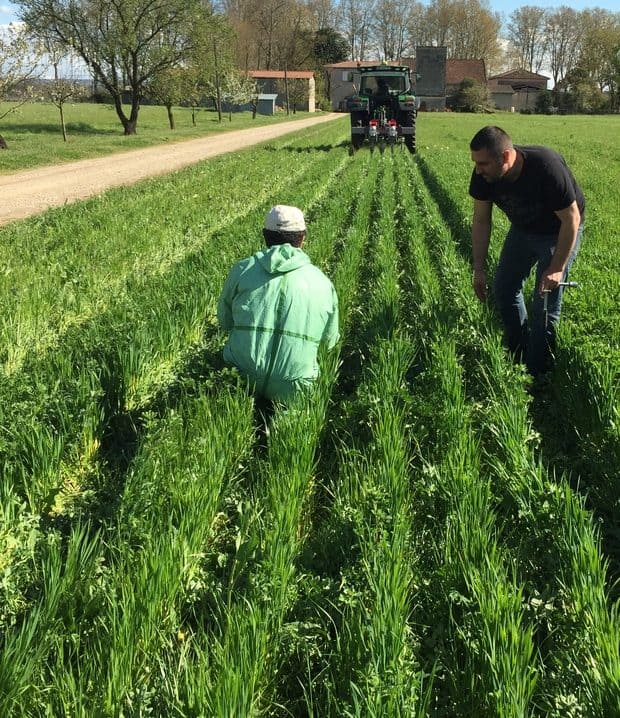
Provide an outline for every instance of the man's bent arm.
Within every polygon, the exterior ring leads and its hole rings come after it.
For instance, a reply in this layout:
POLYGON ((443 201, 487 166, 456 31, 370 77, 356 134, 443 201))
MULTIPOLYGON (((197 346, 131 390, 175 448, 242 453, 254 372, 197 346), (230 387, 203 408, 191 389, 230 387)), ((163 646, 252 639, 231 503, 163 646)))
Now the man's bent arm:
POLYGON ((332 303, 333 309, 328 319, 322 338, 322 342, 326 344, 328 350, 331 350, 337 343, 340 337, 339 334, 339 320, 338 299, 335 291, 332 287, 332 303))
POLYGON ((474 276, 473 281, 474 290, 479 299, 483 301, 486 299, 486 275, 485 270, 491 233, 492 221, 492 202, 479 200, 474 199, 474 211, 472 225, 472 247, 474 276))
POLYGON ((219 326, 225 330, 231 330, 234 325, 232 310, 232 303, 236 278, 233 268, 226 279, 221 294, 218 300, 217 311, 217 317, 219 326))
POLYGON ((581 220, 581 214, 575 201, 568 208, 554 212, 561 222, 557 243, 550 265, 543 273, 539 289, 540 293, 546 290, 554 290, 563 279, 564 271, 569 258, 575 244, 581 220))

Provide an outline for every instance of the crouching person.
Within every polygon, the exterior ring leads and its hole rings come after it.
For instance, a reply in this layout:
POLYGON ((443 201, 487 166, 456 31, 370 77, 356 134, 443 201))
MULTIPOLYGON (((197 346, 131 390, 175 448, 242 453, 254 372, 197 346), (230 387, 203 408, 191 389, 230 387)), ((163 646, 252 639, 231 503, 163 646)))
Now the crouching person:
POLYGON ((263 232, 267 247, 233 266, 226 279, 218 304, 218 322, 223 329, 230 332, 224 350, 224 359, 235 366, 247 377, 258 394, 272 401, 287 403, 311 386, 319 374, 317 355, 321 343, 331 350, 338 340, 338 304, 335 290, 331 282, 310 260, 301 248, 306 236, 306 226, 303 214, 296 206, 276 205, 266 215, 263 232))

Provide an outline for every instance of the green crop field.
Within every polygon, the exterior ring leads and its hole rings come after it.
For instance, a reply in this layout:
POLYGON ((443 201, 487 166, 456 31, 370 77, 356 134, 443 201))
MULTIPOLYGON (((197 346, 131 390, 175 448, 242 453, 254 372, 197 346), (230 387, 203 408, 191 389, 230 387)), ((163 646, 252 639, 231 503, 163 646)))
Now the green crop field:
MULTIPOLYGON (((346 118, 33 218, 0 228, 0 636, 0 716, 26 716, 226 716, 518 718, 617 718, 620 714, 620 666, 617 580, 620 575, 620 355, 619 254, 620 118, 493 116, 425 114, 418 117, 418 152, 349 153, 346 118), (533 398, 526 390, 526 376, 504 353, 497 316, 472 295, 470 259, 469 138, 485 123, 500 123, 518 142, 548 144, 564 152, 588 198, 587 222, 582 249, 570 276, 581 286, 566 296, 555 372, 548 390, 533 398), (260 248, 263 214, 276 202, 299 205, 308 219, 307 252, 335 283, 341 310, 341 343, 324 361, 316 392, 294 412, 277 412, 266 436, 243 381, 220 358, 224 337, 216 327, 215 304, 230 265, 260 248)), ((498 215, 490 255, 495 263, 505 224, 498 215)))

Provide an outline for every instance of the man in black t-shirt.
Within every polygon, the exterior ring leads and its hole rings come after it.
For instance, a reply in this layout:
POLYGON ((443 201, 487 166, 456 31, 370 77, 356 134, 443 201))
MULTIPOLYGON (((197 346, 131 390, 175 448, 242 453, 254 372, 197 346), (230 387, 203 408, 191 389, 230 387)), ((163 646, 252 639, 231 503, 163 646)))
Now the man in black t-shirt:
POLYGON ((493 283, 493 294, 503 323, 506 343, 510 351, 519 359, 524 359, 529 373, 536 376, 551 368, 555 343, 555 330, 559 320, 562 298, 562 282, 566 281, 569 269, 577 253, 581 237, 585 206, 584 196, 572 173, 561 155, 546 147, 513 145, 511 138, 499 127, 489 126, 479 130, 470 143, 471 156, 475 166, 468 191, 474 200, 472 231, 473 269, 473 288, 480 301, 487 301, 486 263, 492 224, 492 210, 494 203, 506 214, 511 224, 501 252, 493 283), (536 284, 529 323, 522 291, 524 283, 536 264, 536 284), (547 296, 547 322, 543 310, 545 293, 547 296))

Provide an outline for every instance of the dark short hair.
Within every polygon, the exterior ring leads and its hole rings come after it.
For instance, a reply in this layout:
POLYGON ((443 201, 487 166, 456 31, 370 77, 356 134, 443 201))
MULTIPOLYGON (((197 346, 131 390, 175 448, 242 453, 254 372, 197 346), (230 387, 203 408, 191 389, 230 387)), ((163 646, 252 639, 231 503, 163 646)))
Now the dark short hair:
POLYGON ((501 158, 503 151, 507 149, 511 149, 513 145, 510 136, 502 129, 496 126, 486 126, 477 132, 470 142, 470 150, 475 151, 486 149, 496 158, 501 158))
POLYGON ((263 236, 268 247, 281 244, 290 243, 292 246, 299 247, 304 239, 306 233, 304 232, 276 231, 263 228, 263 236))

